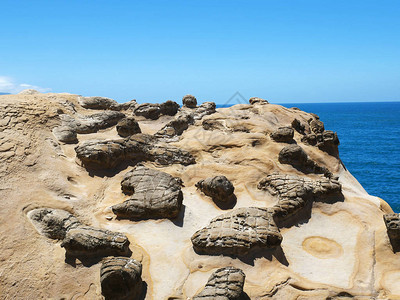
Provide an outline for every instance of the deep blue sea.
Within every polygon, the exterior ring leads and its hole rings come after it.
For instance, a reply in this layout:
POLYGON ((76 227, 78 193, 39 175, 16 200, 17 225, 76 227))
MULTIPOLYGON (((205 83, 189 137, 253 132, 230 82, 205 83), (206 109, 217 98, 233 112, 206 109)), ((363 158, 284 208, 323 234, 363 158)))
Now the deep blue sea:
POLYGON ((297 107, 304 111, 317 114, 324 123, 326 130, 337 131, 340 142, 339 150, 340 156, 346 167, 357 179, 369 194, 380 197, 389 203, 395 212, 400 212, 400 102, 365 102, 363 103, 303 103, 281 104, 286 107, 297 107))

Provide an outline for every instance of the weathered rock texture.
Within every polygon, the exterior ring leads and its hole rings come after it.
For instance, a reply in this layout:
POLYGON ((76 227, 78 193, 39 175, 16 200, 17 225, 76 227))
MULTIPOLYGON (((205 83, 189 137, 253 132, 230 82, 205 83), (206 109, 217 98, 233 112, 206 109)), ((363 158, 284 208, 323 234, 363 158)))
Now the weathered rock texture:
POLYGON ((112 206, 112 211, 120 218, 142 219, 157 218, 174 218, 178 216, 182 205, 183 195, 181 189, 181 180, 166 173, 140 166, 136 166, 135 169, 127 173, 121 183, 122 191, 133 196, 130 199, 120 204, 112 206))
POLYGON ((143 291, 142 289, 143 283, 141 278, 142 268, 141 263, 133 259, 122 257, 112 257, 114 258, 109 258, 103 261, 100 271, 101 288, 103 296, 108 300, 114 299, 123 300, 133 300, 140 299, 143 291))
POLYGON ((194 248, 197 253, 206 254, 245 255, 253 248, 274 248, 280 245, 282 237, 277 226, 276 226, 271 213, 266 209, 252 207, 250 208, 242 208, 236 209, 231 212, 221 215, 211 220, 208 226, 196 232, 191 238, 194 248))
POLYGON ((204 180, 200 180, 200 181, 196 183, 196 187, 200 189, 204 194, 211 197, 215 201, 226 202, 231 201, 234 191, 234 187, 232 183, 224 176, 214 176, 216 177, 211 177, 204 180))
POLYGON ((293 141, 294 132, 293 128, 289 127, 280 127, 279 129, 270 134, 270 135, 273 140, 277 142, 283 142, 288 143, 293 141))
POLYGON ((268 104, 268 101, 264 99, 257 97, 253 97, 249 99, 249 103, 253 105, 256 104, 268 104))
POLYGON ((338 299, 342 298, 395 300, 400 297, 400 253, 394 251, 382 215, 394 213, 386 202, 367 193, 343 165, 338 157, 308 143, 303 137, 310 134, 325 135, 330 132, 314 133, 315 127, 310 120, 318 120, 316 115, 271 104, 241 104, 215 110, 214 103, 199 103, 195 108, 181 107, 175 116, 171 116, 177 105, 160 103, 161 116, 158 121, 135 115, 142 133, 119 139, 115 124, 85 135, 67 126, 59 131, 71 143, 79 141, 76 153, 74 144, 59 141, 51 131, 70 123, 76 124, 84 116, 114 112, 132 116, 137 105, 135 101, 118 105, 114 101, 92 100, 93 105, 83 104, 80 95, 28 93, 0 96, 0 197, 4 203, 0 212, 0 298, 19 299, 103 299, 100 273, 102 256, 124 252, 124 237, 129 238, 131 252, 123 255, 142 263, 143 299, 190 299, 200 294, 214 270, 229 266, 243 270, 246 276, 243 292, 243 299, 338 299), (181 190, 184 198, 178 217, 171 219, 125 220, 117 218, 110 207, 134 196, 121 193, 121 182, 128 171, 140 161, 146 168, 182 178, 181 190), (294 130, 292 145, 299 145, 306 153, 308 159, 329 170, 333 176, 324 178, 321 173, 280 163, 279 154, 285 144, 275 142, 267 135, 291 123, 294 130), (236 208, 225 210, 195 189, 196 182, 222 174, 235 184, 236 208), (171 123, 172 136, 154 136, 183 113, 192 114, 194 120, 184 129, 171 123), (64 241, 67 248, 75 254, 85 253, 86 258, 66 259, 66 251, 56 244, 64 241), (99 169, 91 170, 81 167, 82 161, 99 169), (259 190, 256 186, 265 178, 269 178, 259 190), (305 203, 304 209, 296 210, 305 203))
POLYGON ((215 299, 226 300, 239 300, 243 293, 243 288, 245 279, 245 275, 242 270, 232 267, 225 267, 217 270, 211 275, 204 289, 197 295, 192 300, 211 300, 215 299))
POLYGON ((307 202, 317 199, 323 200, 331 196, 335 196, 339 197, 341 192, 341 184, 336 180, 326 178, 322 178, 318 180, 314 180, 291 175, 275 174, 269 175, 259 182, 258 187, 260 189, 269 191, 272 195, 276 195, 278 198, 278 203, 273 208, 273 215, 275 220, 281 220, 292 216, 304 207, 306 206, 307 202))
POLYGON ((157 120, 162 114, 172 116, 176 114, 178 112, 179 106, 177 103, 170 100, 167 101, 161 104, 153 103, 146 103, 138 105, 136 107, 134 110, 134 114, 137 116, 142 116, 148 119, 157 120))
POLYGON ((396 252, 400 251, 400 214, 387 214, 383 216, 387 231, 388 236, 392 245, 394 251, 396 252))
POLYGON ((129 118, 124 118, 120 120, 116 126, 116 129, 120 137, 127 137, 137 133, 141 133, 141 130, 137 121, 133 118, 131 117, 127 117, 129 118))
POLYGON ((197 105, 197 99, 192 95, 185 95, 182 100, 183 106, 190 108, 195 108, 197 105))
POLYGON ((107 230, 95 228, 83 225, 71 214, 65 211, 59 209, 44 208, 40 209, 36 209, 30 212, 29 216, 40 233, 50 238, 55 239, 62 240, 61 247, 65 247, 67 256, 80 257, 92 257, 114 255, 125 255, 129 254, 129 241, 125 235, 107 230))
POLYGON ((196 163, 192 155, 186 151, 170 145, 161 143, 151 135, 141 134, 135 134, 126 139, 112 140, 92 140, 86 141, 78 145, 75 149, 77 156, 84 165, 89 168, 101 168, 110 169, 115 167, 125 161, 136 161, 147 160, 154 161, 162 165, 174 164, 176 163, 186 165, 196 163))

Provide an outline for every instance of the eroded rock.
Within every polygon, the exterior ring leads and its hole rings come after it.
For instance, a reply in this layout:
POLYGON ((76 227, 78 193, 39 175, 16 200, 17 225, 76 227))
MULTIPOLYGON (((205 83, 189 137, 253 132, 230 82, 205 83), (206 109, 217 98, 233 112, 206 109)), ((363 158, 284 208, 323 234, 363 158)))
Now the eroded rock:
POLYGON ((214 201, 227 202, 231 201, 234 191, 234 187, 232 183, 224 176, 216 176, 214 177, 208 178, 204 180, 200 180, 200 181, 196 183, 196 187, 200 189, 204 194, 212 198, 214 201))
POLYGON ((109 98, 103 97, 98 97, 94 96, 96 97, 80 97, 79 102, 79 104, 83 107, 88 109, 105 110, 118 110, 119 108, 119 104, 114 100, 109 98))
POLYGON ((389 237, 389 239, 392 245, 394 252, 396 252, 400 251, 400 214, 396 213, 392 213, 394 214, 385 214, 383 217, 387 229, 387 233, 389 237))
POLYGON ((278 203, 273 208, 273 215, 275 220, 283 220, 294 215, 304 207, 305 207, 308 202, 317 199, 323 200, 328 197, 333 196, 339 196, 341 193, 341 184, 335 179, 322 178, 318 180, 314 180, 293 175, 277 174, 270 174, 258 183, 258 188, 260 189, 269 191, 272 195, 276 195, 278 198, 278 203))
POLYGON ((294 133, 294 132, 293 128, 289 127, 281 127, 277 129, 277 130, 270 134, 270 136, 274 141, 279 142, 283 142, 288 143, 293 141, 294 133))
POLYGON ((127 137, 137 133, 141 133, 141 130, 137 121, 132 117, 128 117, 120 120, 116 126, 116 129, 118 133, 121 137, 127 137))
POLYGON ((240 269, 233 267, 225 267, 217 270, 211 275, 204 289, 197 295, 192 300, 213 300, 217 299, 224 300, 236 300, 240 299, 243 293, 243 288, 245 280, 245 276, 244 272, 240 269))
POLYGON ((251 250, 257 248, 273 248, 278 247, 281 243, 282 237, 274 221, 270 210, 261 208, 251 207, 249 208, 239 208, 227 213, 221 215, 211 220, 208 226, 196 232, 191 238, 194 250, 200 254, 223 255, 245 255, 251 250))
POLYGON ((145 103, 137 106, 134 110, 135 115, 138 116, 142 116, 148 119, 150 119, 154 120, 158 119, 161 113, 161 109, 160 104, 150 103, 145 103))
POLYGON ((323 151, 324 151, 334 156, 338 157, 339 153, 338 152, 338 147, 340 143, 336 132, 330 131, 325 131, 322 133, 315 134, 315 133, 308 134, 302 137, 301 141, 307 144, 314 146, 316 146, 323 151))
POLYGON ((294 129, 301 134, 305 134, 305 130, 306 128, 304 124, 300 121, 298 119, 294 119, 291 124, 294 129))
POLYGON ((166 102, 160 104, 160 110, 163 115, 167 115, 172 116, 176 115, 179 109, 179 104, 171 100, 167 100, 166 102))
POLYGON ((249 99, 249 103, 253 105, 256 104, 266 104, 270 103, 266 100, 258 97, 252 97, 249 99))
POLYGON ((112 206, 112 211, 120 218, 138 219, 161 218, 174 218, 178 216, 182 205, 183 195, 181 189, 181 180, 163 172, 138 165, 131 171, 126 174, 121 184, 123 192, 127 194, 132 194, 131 198, 123 203, 112 206))
POLYGON ((197 100, 193 95, 187 94, 189 95, 185 95, 182 99, 183 106, 190 108, 196 108, 197 104, 197 100))
POLYGON ((141 263, 131 258, 119 257, 112 257, 103 261, 100 271, 100 276, 102 293, 106 300, 112 299, 125 300, 131 300, 140 299, 143 283, 141 278, 142 268, 141 263))

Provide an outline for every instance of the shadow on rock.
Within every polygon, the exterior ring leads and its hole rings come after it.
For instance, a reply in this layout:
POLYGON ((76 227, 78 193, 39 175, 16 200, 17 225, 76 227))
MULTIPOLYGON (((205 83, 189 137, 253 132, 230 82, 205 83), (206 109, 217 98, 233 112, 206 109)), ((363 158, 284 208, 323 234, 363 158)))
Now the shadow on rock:
POLYGON ((254 264, 255 260, 261 258, 265 258, 271 262, 274 256, 282 265, 289 266, 289 263, 287 259, 281 246, 279 246, 273 249, 254 249, 251 251, 245 256, 229 256, 233 258, 237 258, 241 261, 249 265, 254 266, 254 264))

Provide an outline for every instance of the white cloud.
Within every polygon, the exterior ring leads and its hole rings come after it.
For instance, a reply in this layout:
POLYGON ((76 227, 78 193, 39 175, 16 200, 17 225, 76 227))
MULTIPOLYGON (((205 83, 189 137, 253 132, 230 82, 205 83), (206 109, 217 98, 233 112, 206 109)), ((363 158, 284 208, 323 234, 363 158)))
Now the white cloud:
POLYGON ((44 88, 37 86, 29 84, 23 83, 17 83, 14 79, 7 76, 0 76, 0 93, 7 93, 16 94, 26 89, 33 89, 43 93, 51 91, 51 89, 49 88, 44 88))

